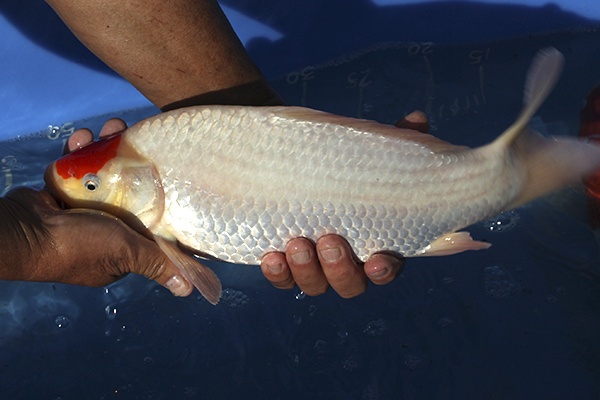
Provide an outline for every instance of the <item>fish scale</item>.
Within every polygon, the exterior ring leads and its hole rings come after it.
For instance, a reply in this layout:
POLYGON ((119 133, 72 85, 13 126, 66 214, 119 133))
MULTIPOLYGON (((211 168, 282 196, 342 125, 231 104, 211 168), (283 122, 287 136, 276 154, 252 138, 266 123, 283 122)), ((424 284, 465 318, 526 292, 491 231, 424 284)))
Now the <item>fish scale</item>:
POLYGON ((346 238, 363 261, 374 251, 386 249, 410 256, 417 255, 430 243, 444 233, 498 213, 509 198, 515 196, 515 190, 495 189, 495 184, 490 185, 490 171, 501 178, 508 172, 495 158, 485 165, 483 157, 471 154, 457 155, 434 152, 429 145, 405 140, 398 129, 398 137, 391 137, 360 129, 360 123, 346 126, 326 121, 303 121, 293 117, 293 108, 255 108, 211 106, 177 111, 168 116, 130 128, 125 138, 145 157, 157 166, 166 196, 166 211, 163 222, 181 243, 225 261, 256 264, 266 252, 283 250, 288 239, 300 236, 316 238, 329 233, 338 233, 346 238), (464 193, 475 193, 480 199, 465 212, 464 193), (187 184, 173 178, 172 170, 185 171, 187 184), (445 178, 442 182, 430 169, 444 167, 445 178), (184 154, 186 149, 194 149, 191 157, 173 157, 174 154, 184 154), (178 132, 195 132, 180 137, 178 132), (450 209, 451 213, 439 213, 441 209, 450 209), (470 175, 481 178, 465 180, 470 175))

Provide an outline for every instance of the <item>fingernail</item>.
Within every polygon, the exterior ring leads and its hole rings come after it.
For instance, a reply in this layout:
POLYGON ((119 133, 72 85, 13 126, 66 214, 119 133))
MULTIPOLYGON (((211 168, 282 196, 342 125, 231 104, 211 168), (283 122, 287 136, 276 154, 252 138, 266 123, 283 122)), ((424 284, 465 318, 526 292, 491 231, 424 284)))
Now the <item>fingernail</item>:
POLYGON ((380 278, 386 277, 390 272, 389 268, 385 267, 381 267, 383 268, 375 268, 374 271, 369 273, 368 276, 371 278, 379 279, 380 278))
POLYGON ((295 264, 305 264, 309 262, 310 256, 308 249, 303 251, 301 251, 294 253, 291 254, 291 258, 295 264))
POLYGON ((342 254, 341 249, 338 247, 332 247, 330 248, 326 248, 319 251, 320 256, 322 260, 328 263, 332 263, 336 262, 341 258, 342 254))
POLYGON ((167 281, 165 285, 171 292, 175 296, 179 297, 184 296, 188 293, 189 289, 188 282, 178 275, 175 275, 167 281))
POLYGON ((266 265, 268 270, 272 273, 275 274, 280 274, 283 270, 283 265, 280 263, 271 263, 273 264, 268 264, 266 265))

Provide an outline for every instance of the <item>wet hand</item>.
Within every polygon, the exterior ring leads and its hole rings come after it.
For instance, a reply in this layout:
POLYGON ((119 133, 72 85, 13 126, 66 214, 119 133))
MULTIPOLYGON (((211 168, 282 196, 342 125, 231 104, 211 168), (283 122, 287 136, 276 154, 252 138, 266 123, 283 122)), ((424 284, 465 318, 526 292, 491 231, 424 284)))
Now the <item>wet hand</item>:
POLYGON ((112 283, 130 272, 143 275, 167 287, 176 295, 186 296, 192 292, 193 287, 178 277, 178 271, 154 242, 138 234, 119 220, 106 214, 89 210, 63 210, 53 196, 45 190, 40 191, 29 188, 17 188, 1 199, 0 212, 2 219, 0 238, 5 243, 11 243, 10 253, 2 255, 0 263, 1 279, 66 283, 90 286, 102 286, 112 283))
MULTIPOLYGON (((141 274, 168 288, 174 295, 187 296, 192 292, 193 286, 180 276, 177 268, 167 258, 155 243, 134 231, 117 218, 92 210, 65 210, 48 191, 28 188, 17 188, 0 199, 0 214, 2 221, 0 228, 0 239, 5 243, 11 243, 11 249, 0 256, 0 279, 57 282, 90 286, 102 286, 114 282, 129 273, 141 274)), ((94 138, 90 130, 77 130, 68 141, 65 151, 71 151, 91 142, 94 138)), ((126 128, 124 121, 115 119, 107 122, 101 131, 101 136, 109 136, 126 128)))

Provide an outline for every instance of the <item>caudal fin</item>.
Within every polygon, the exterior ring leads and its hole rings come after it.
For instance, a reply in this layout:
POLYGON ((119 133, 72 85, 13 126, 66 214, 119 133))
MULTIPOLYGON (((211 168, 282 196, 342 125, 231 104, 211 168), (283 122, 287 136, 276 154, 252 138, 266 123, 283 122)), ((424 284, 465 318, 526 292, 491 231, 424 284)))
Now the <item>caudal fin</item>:
POLYGON ((559 51, 553 48, 547 48, 539 51, 533 61, 527 76, 524 93, 524 107, 516 121, 495 141, 490 146, 496 151, 511 151, 514 157, 524 163, 526 177, 522 191, 516 199, 510 203, 507 209, 517 207, 534 199, 548 194, 565 186, 580 182, 582 178, 600 168, 600 146, 574 138, 545 138, 531 130, 528 126, 529 121, 549 94, 558 79, 564 63, 564 57, 559 51))
POLYGON ((555 138, 544 138, 532 132, 520 139, 516 146, 516 152, 518 157, 524 160, 526 176, 522 192, 506 209, 514 208, 540 197, 544 196, 569 185, 580 183, 583 178, 600 169, 600 146, 596 144, 579 139, 567 137, 555 138))
POLYGON ((530 120, 548 96, 558 80, 562 71, 564 63, 564 56, 557 49, 550 47, 541 50, 537 53, 532 62, 527 75, 524 89, 523 108, 520 114, 514 123, 494 142, 495 146, 502 147, 508 147, 520 136, 526 131, 530 120))

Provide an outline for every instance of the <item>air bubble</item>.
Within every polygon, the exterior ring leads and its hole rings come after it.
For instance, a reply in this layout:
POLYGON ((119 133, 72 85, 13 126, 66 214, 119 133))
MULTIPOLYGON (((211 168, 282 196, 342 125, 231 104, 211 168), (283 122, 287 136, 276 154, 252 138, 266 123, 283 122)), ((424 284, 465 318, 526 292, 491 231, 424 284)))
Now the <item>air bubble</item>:
POLYGON ((146 365, 152 365, 154 363, 154 359, 152 357, 148 356, 146 356, 145 358, 144 356, 143 363, 146 365))
POLYGON ((510 230, 514 228, 517 224, 520 219, 520 215, 514 210, 510 210, 501 213, 495 217, 487 220, 482 223, 485 229, 494 232, 501 232, 510 230))
POLYGON ((508 297, 519 291, 520 285, 514 279, 507 270, 500 266, 489 266, 484 268, 483 273, 483 290, 486 295, 493 298, 499 299, 508 297))
POLYGON ((54 321, 57 327, 61 329, 67 328, 70 324, 70 319, 67 317, 63 315, 60 315, 56 317, 55 321, 54 321))
POLYGON ((382 319, 377 319, 379 320, 370 321, 362 332, 368 336, 374 337, 381 336, 386 330, 387 332, 387 323, 386 321, 382 319))

